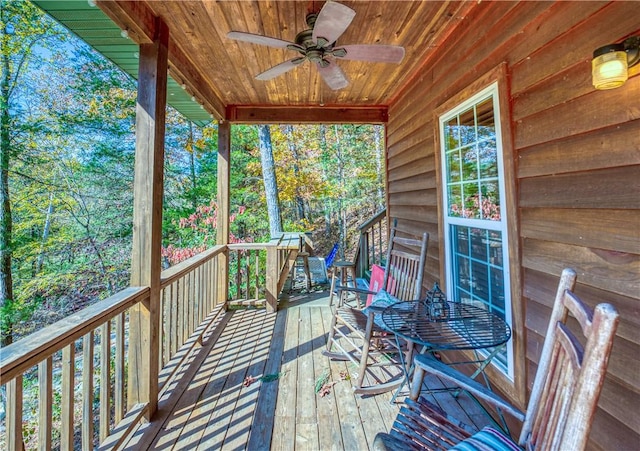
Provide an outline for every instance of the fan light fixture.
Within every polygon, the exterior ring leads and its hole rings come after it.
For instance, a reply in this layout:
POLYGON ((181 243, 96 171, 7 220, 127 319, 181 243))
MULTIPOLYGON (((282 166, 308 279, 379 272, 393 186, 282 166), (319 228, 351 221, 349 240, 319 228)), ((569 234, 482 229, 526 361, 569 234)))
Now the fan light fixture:
POLYGON ((595 88, 599 90, 613 89, 622 86, 628 78, 628 68, 632 67, 640 62, 640 36, 635 36, 627 39, 621 43, 608 45, 598 48, 593 52, 592 69, 592 81, 595 88))

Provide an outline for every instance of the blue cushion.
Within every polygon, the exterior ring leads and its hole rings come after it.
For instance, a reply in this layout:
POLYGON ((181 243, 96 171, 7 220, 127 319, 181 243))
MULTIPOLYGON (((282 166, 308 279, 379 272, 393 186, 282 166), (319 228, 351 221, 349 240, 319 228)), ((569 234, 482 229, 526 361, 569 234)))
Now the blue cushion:
POLYGON ((363 309, 361 312, 368 316, 369 312, 371 311, 375 312, 374 319, 375 324, 382 328, 386 329, 382 321, 380 313, 387 307, 393 304, 400 302, 400 300, 384 290, 380 290, 373 298, 371 304, 363 309))
POLYGON ((521 451, 521 448, 516 445, 510 438, 497 429, 490 427, 485 427, 480 431, 455 446, 450 450, 465 451, 521 451))

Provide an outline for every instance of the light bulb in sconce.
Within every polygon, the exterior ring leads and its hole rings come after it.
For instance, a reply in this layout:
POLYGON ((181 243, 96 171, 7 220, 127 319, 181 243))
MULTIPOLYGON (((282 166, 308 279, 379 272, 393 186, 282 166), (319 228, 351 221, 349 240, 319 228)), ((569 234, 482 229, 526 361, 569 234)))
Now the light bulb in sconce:
POLYGON ((640 36, 635 36, 627 39, 621 43, 607 45, 599 48, 593 52, 592 69, 592 82, 594 87, 599 90, 613 89, 621 86, 628 80, 628 69, 640 62, 640 36))

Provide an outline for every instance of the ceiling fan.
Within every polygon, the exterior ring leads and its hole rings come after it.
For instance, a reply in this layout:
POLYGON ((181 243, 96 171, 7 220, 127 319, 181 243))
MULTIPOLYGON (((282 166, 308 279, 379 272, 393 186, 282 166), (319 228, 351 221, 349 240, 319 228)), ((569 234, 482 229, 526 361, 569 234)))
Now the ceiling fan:
POLYGON ((338 90, 347 86, 349 82, 343 71, 336 63, 337 59, 373 62, 400 63, 404 56, 404 47, 389 45, 344 45, 336 46, 336 41, 345 31, 352 21, 356 13, 351 8, 333 1, 327 1, 319 12, 310 14, 305 18, 309 28, 298 33, 295 38, 295 43, 271 37, 243 32, 232 31, 227 34, 228 38, 240 41, 296 51, 301 55, 277 65, 257 75, 256 80, 270 80, 291 70, 307 60, 316 64, 322 78, 332 90, 338 90))

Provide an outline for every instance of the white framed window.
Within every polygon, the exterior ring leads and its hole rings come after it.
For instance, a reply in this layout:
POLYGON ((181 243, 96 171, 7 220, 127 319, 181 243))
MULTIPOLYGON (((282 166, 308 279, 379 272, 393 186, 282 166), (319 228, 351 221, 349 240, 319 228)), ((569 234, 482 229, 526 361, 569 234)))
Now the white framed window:
MULTIPOLYGON (((513 328, 509 267, 508 235, 503 156, 500 123, 498 83, 497 81, 439 117, 439 121, 443 206, 443 230, 444 234, 446 291, 451 299, 478 305, 500 316, 513 328)), ((507 345, 506 350, 492 361, 512 381, 514 376, 512 339, 507 345)))

